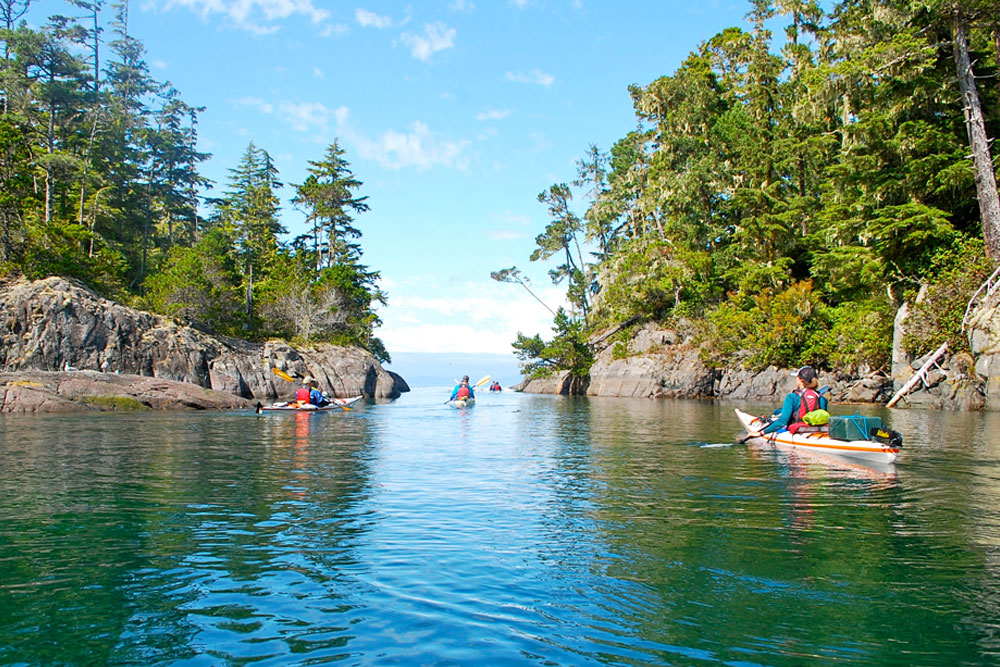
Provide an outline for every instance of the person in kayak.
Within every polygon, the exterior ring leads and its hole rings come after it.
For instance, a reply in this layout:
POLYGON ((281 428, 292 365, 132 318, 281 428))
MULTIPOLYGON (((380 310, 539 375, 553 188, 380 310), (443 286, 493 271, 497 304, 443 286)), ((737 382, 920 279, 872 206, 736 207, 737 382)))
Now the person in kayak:
POLYGON ((810 366, 805 366, 794 372, 797 383, 797 388, 785 397, 780 414, 767 425, 764 429, 749 433, 749 437, 758 437, 779 431, 795 423, 802 422, 805 415, 813 410, 820 409, 826 410, 828 405, 827 399, 817 391, 818 379, 815 369, 810 366))
POLYGON ((301 405, 312 404, 318 407, 322 407, 331 403, 318 389, 318 382, 311 376, 306 376, 303 380, 303 386, 298 389, 296 395, 296 399, 301 405))
POLYGON ((475 397, 473 388, 469 385, 469 375, 464 375, 460 383, 453 389, 450 400, 455 400, 458 398, 474 399, 475 397))

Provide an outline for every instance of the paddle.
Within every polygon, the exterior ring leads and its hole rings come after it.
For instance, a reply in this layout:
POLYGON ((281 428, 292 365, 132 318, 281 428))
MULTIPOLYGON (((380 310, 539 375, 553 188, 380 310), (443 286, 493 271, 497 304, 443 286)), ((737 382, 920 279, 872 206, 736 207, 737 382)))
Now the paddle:
POLYGON ((287 381, 295 383, 295 379, 283 370, 277 368, 273 368, 273 372, 279 377, 287 381))
MULTIPOLYGON (((284 371, 277 368, 272 368, 273 372, 279 377, 287 381, 295 383, 296 381, 294 378, 284 371)), ((345 411, 352 411, 348 406, 336 404, 332 401, 330 403, 345 411)))

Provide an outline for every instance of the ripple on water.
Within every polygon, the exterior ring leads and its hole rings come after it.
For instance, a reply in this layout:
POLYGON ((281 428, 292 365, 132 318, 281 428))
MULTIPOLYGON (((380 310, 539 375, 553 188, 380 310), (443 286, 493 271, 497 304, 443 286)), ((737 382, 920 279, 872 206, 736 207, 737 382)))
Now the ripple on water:
POLYGON ((741 446, 701 447, 703 443, 730 443, 737 428, 729 406, 707 402, 595 400, 501 394, 483 396, 472 411, 443 406, 441 392, 417 391, 392 404, 371 404, 333 415, 168 414, 54 417, 28 420, 0 416, 0 627, 0 663, 256 664, 701 664, 982 664, 996 661, 1000 631, 1000 478, 993 416, 944 417, 936 413, 893 413, 893 424, 908 440, 899 464, 887 469, 741 446))

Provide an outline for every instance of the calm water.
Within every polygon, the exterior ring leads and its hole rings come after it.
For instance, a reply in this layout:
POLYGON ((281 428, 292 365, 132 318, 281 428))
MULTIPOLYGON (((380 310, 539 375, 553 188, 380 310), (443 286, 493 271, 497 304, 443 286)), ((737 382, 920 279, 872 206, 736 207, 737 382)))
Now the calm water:
POLYGON ((1000 663, 1000 415, 893 410, 891 423, 907 437, 904 455, 894 469, 841 465, 743 446, 703 447, 732 442, 739 428, 728 404, 482 394, 475 409, 460 411, 441 404, 449 389, 418 389, 392 404, 367 404, 349 413, 317 415, 189 413, 0 418, 0 664, 285 664, 769 665, 836 664, 940 665, 1000 663))

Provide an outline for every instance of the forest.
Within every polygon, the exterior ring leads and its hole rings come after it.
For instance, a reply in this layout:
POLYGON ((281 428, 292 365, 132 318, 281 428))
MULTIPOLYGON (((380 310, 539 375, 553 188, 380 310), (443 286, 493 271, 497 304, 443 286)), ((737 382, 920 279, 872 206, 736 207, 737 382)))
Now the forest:
MULTIPOLYGON (((1000 214, 991 140, 1000 128, 1000 2, 973 0, 848 0, 825 4, 810 0, 751 0, 745 28, 730 27, 694 48, 678 69, 647 84, 629 86, 637 126, 605 151, 591 144, 569 182, 554 184, 537 196, 550 218, 528 261, 550 261, 552 282, 566 285, 568 307, 554 312, 554 339, 519 334, 513 345, 527 372, 537 376, 562 368, 584 376, 592 363, 594 335, 620 328, 612 339, 615 356, 628 356, 629 329, 651 321, 692 331, 708 364, 750 367, 811 365, 848 372, 889 370, 894 315, 904 301, 912 306, 904 348, 917 357, 947 341, 955 353, 969 350, 960 325, 967 302, 1000 261, 1000 214)), ((531 287, 516 266, 492 272, 493 279, 531 287)))
POLYGON ((24 20, 32 0, 0 0, 0 38, 5 52, 0 72, 0 279, 61 275, 81 280, 106 296, 174 318, 208 332, 256 340, 272 337, 363 346, 384 362, 390 357, 373 331, 380 324, 374 308, 387 297, 377 286, 378 273, 364 264, 357 217, 370 207, 338 141, 309 163, 304 183, 295 184, 292 204, 306 216, 309 232, 285 243, 280 218, 281 177, 268 151, 251 142, 225 184, 214 184, 199 173, 199 165, 211 156, 197 149, 198 116, 204 109, 186 102, 170 83, 152 78, 143 44, 128 32, 128 0, 68 0, 64 14, 52 15, 41 28, 31 29, 24 20))

